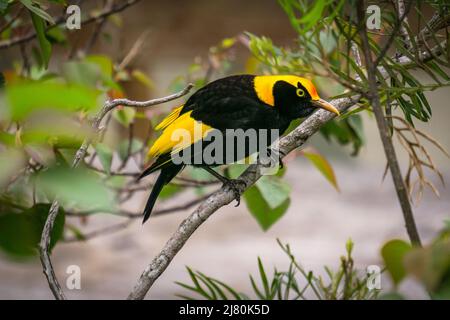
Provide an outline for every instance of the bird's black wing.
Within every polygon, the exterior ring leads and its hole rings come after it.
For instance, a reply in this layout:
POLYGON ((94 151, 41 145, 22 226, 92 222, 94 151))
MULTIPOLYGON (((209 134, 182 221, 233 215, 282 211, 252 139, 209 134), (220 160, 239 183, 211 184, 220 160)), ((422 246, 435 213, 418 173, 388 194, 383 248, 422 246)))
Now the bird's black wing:
POLYGON ((246 129, 278 128, 279 120, 279 115, 274 108, 258 102, 245 96, 240 96, 236 97, 211 97, 210 99, 197 102, 193 108, 191 116, 195 119, 221 131, 228 129, 239 129, 248 130, 246 129))

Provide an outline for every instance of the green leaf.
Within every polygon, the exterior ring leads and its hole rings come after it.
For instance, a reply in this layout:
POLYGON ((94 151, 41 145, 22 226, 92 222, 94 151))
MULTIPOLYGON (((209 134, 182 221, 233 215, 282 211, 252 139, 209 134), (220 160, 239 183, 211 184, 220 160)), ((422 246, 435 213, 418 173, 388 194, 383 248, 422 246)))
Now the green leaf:
MULTIPOLYGON (((4 212, 0 214, 0 248, 13 257, 27 257, 36 255, 42 232, 50 208, 50 204, 36 204, 31 208, 19 213, 4 212)), ((65 221, 65 212, 60 208, 51 234, 50 251, 56 245, 57 241, 62 238, 65 221)))
POLYGON ((262 261, 260 257, 258 257, 258 267, 259 271, 265 294, 265 295, 267 298, 270 294, 269 284, 266 273, 263 266, 262 261))
POLYGON ((135 79, 145 86, 150 89, 154 88, 154 84, 152 80, 144 73, 140 70, 135 69, 134 71, 133 69, 132 75, 135 79))
POLYGON ((321 155, 318 153, 305 150, 303 150, 303 155, 319 170, 322 174, 332 185, 339 192, 339 188, 334 171, 332 167, 328 161, 321 155))
POLYGON ((71 83, 75 83, 91 87, 97 87, 101 84, 105 88, 121 91, 120 87, 112 78, 112 63, 108 58, 101 56, 89 56, 83 61, 71 61, 64 64, 63 71, 64 78, 71 83))
POLYGON ((322 14, 327 4, 327 1, 323 0, 319 0, 314 2, 314 6, 309 10, 309 12, 299 19, 300 24, 301 23, 306 24, 304 28, 305 31, 310 29, 322 18, 322 14))
POLYGON ((382 247, 381 252, 385 265, 395 285, 399 284, 405 276, 406 272, 404 264, 404 258, 406 254, 412 250, 412 248, 410 244, 402 240, 395 239, 388 242, 382 247))
POLYGON ((49 29, 46 33, 47 39, 53 43, 56 43, 63 44, 67 42, 67 39, 65 29, 62 27, 56 27, 49 29))
POLYGON ((174 184, 170 184, 165 185, 162 190, 159 196, 159 200, 160 198, 161 200, 169 198, 178 193, 184 190, 183 189, 183 188, 174 184))
POLYGON ((36 185, 48 194, 49 198, 57 197, 60 202, 66 207, 74 207, 84 209, 114 209, 114 202, 112 196, 109 190, 104 184, 98 175, 95 175, 87 170, 81 168, 73 169, 63 166, 51 168, 38 174, 36 178, 36 185))
POLYGON ((95 147, 98 156, 104 170, 105 170, 109 175, 113 157, 113 152, 109 146, 103 143, 98 143, 95 147))
POLYGON ((274 209, 283 204, 289 197, 291 189, 287 182, 281 178, 277 176, 262 176, 255 184, 259 191, 262 196, 271 209, 274 209))
POLYGON ((38 5, 31 0, 20 0, 20 1, 30 12, 31 13, 41 18, 42 19, 47 21, 52 24, 56 24, 55 23, 52 17, 46 12, 40 8, 39 9, 38 5))
POLYGON ((94 64, 98 66, 102 73, 104 75, 108 77, 112 77, 113 69, 113 64, 111 60, 108 56, 104 55, 90 55, 85 58, 85 62, 89 62, 94 64))
POLYGON ((77 85, 69 85, 61 83, 51 82, 34 82, 30 83, 24 83, 8 86, 6 92, 7 100, 9 103, 9 113, 13 120, 21 120, 35 110, 51 108, 63 111, 75 112, 81 109, 88 110, 97 109, 98 103, 99 91, 77 85))
POLYGON ((116 109, 113 113, 115 119, 124 126, 127 127, 132 123, 136 114, 136 112, 135 108, 124 108, 120 109, 116 109))
POLYGON ((353 149, 352 156, 357 155, 361 147, 364 143, 364 137, 362 120, 359 114, 353 114, 349 116, 344 115, 344 119, 330 121, 320 128, 320 133, 326 138, 324 139, 330 140, 333 136, 341 145, 353 144, 353 149))
POLYGON ((245 201, 248 208, 251 213, 256 219, 264 231, 268 230, 274 223, 280 219, 287 210, 290 204, 290 199, 285 200, 282 204, 277 207, 272 209, 266 201, 259 190, 255 185, 245 191, 244 196, 245 201))
POLYGON ((0 14, 3 14, 6 10, 8 8, 9 0, 0 0, 0 14))
POLYGON ((36 32, 39 45, 41 57, 44 65, 45 70, 46 69, 48 68, 48 64, 51 56, 52 48, 50 41, 47 38, 45 32, 45 24, 43 18, 32 12, 30 12, 33 24, 36 32))
POLYGON ((141 140, 133 138, 131 141, 131 145, 130 147, 130 142, 127 140, 121 142, 118 148, 118 152, 121 159, 122 160, 126 160, 129 155, 133 155, 141 150, 143 146, 143 142, 141 140), (128 151, 130 151, 130 153, 128 156, 128 151))

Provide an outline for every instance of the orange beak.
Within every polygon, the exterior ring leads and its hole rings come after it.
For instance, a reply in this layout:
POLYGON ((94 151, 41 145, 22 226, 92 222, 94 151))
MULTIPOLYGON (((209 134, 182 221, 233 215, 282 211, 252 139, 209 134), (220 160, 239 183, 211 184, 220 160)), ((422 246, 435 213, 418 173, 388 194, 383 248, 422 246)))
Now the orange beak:
POLYGON ((339 110, 330 103, 320 98, 316 100, 312 100, 312 104, 318 107, 326 110, 330 112, 335 113, 338 117, 340 114, 339 110))

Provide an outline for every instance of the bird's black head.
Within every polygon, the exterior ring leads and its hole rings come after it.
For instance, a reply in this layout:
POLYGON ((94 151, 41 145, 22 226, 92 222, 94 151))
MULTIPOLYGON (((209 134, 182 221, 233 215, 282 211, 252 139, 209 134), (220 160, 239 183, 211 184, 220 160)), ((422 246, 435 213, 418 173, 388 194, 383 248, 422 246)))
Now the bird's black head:
POLYGON ((316 108, 312 103, 312 98, 310 92, 298 81, 296 86, 295 86, 283 80, 280 80, 275 83, 273 88, 274 104, 282 113, 293 119, 298 118, 306 117, 310 115, 316 108))
POLYGON ((291 119, 306 117, 310 115, 317 107, 322 108, 339 115, 338 110, 333 106, 319 97, 316 89, 312 82, 306 78, 290 75, 269 75, 267 76, 256 76, 254 80, 254 87, 259 99, 268 104, 275 107, 284 115, 291 119))

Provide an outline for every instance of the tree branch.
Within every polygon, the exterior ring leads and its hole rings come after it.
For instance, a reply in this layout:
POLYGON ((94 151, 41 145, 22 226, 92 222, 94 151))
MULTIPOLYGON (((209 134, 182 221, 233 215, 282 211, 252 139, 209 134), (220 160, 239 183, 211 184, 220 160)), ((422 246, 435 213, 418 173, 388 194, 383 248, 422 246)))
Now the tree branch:
POLYGON ((407 189, 405 185, 397 158, 395 150, 381 104, 377 86, 376 71, 376 64, 380 56, 374 62, 372 59, 368 37, 364 25, 364 1, 357 3, 357 14, 359 26, 359 32, 362 42, 362 46, 366 65, 368 72, 367 72, 369 87, 369 97, 375 117, 378 129, 393 180, 394 184, 404 217, 406 229, 412 243, 421 247, 421 242, 414 218, 409 198, 407 189))
MULTIPOLYGON (((41 239, 39 247, 40 251, 40 257, 44 272, 52 292, 56 299, 61 300, 65 299, 65 296, 58 281, 54 271, 49 253, 50 235, 53 229, 54 223, 59 211, 59 203, 56 198, 52 203, 52 204, 41 235, 41 239)), ((126 99, 117 99, 106 102, 102 108, 94 118, 92 122, 92 127, 96 133, 98 132, 102 120, 108 112, 120 105, 134 107, 148 107, 174 100, 187 94, 193 86, 191 83, 186 88, 179 92, 168 96, 141 102, 133 101, 126 99)), ((79 149, 76 154, 72 163, 72 168, 77 167, 86 154, 87 148, 93 140, 86 140, 79 149)))
MULTIPOLYGON (((137 3, 142 0, 129 0, 122 3, 104 11, 96 15, 92 16, 81 22, 81 25, 84 25, 101 20, 109 16, 122 11, 131 6, 137 3)), ((9 48, 13 46, 33 40, 37 36, 34 31, 26 35, 2 41, 0 41, 0 50, 3 49, 9 48)), ((47 28, 46 32, 52 29, 65 23, 66 19, 65 15, 58 18, 55 23, 47 28)))

